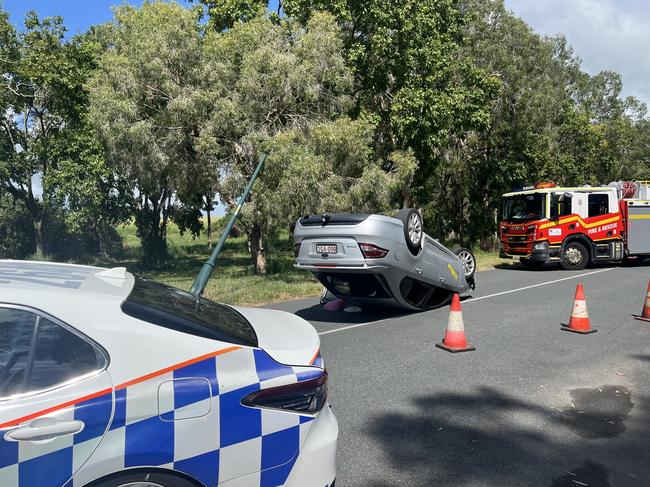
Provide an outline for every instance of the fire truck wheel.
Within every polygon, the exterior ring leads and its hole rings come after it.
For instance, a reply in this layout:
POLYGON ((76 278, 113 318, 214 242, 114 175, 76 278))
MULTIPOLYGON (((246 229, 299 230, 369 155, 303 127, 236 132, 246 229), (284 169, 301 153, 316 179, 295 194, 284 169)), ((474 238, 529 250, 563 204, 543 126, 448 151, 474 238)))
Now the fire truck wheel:
POLYGON ((567 270, 581 270, 587 265, 589 258, 588 252, 584 245, 578 242, 571 242, 564 247, 561 263, 562 267, 567 270))

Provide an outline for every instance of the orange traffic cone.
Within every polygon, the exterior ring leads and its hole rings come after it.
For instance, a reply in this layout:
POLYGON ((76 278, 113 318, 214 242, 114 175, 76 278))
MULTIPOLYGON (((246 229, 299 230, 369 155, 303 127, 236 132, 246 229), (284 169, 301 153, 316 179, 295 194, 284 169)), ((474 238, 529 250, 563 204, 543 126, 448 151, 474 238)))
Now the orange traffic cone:
POLYGON ((468 345, 465 333, 461 307, 459 295, 456 292, 453 296, 449 318, 447 328, 442 343, 437 343, 435 346, 453 353, 476 350, 474 346, 468 345))
POLYGON ((644 305, 641 316, 634 315, 635 318, 639 320, 650 322, 650 282, 649 282, 644 305))
POLYGON ((562 326, 562 330, 583 334, 595 333, 598 330, 590 328, 590 321, 588 315, 584 291, 582 283, 578 283, 577 287, 572 310, 568 326, 564 325, 562 326))

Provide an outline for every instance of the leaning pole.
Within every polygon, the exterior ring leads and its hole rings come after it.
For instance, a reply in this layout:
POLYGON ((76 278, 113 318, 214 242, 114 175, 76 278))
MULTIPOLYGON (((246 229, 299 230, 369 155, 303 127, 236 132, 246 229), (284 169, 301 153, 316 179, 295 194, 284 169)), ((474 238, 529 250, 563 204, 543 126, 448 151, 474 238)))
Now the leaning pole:
POLYGON ((267 154, 261 153, 258 164, 249 181, 244 191, 239 198, 237 206, 232 216, 220 238, 218 243, 196 277, 190 289, 190 293, 198 300, 202 294, 215 268, 217 258, 221 250, 235 223, 243 205, 247 198, 258 176, 267 157, 267 154))

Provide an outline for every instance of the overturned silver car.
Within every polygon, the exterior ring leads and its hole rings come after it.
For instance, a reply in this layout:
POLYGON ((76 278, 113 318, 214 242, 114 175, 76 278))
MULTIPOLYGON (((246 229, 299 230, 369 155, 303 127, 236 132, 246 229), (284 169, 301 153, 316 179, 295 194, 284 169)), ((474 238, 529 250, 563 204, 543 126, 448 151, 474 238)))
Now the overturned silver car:
POLYGON ((473 288, 476 263, 474 255, 467 249, 450 250, 423 232, 421 214, 413 209, 400 210, 396 218, 374 214, 329 214, 305 216, 297 221, 294 231, 296 267, 311 271, 330 293, 349 302, 361 305, 385 304, 415 310, 429 309, 447 304, 454 293, 464 293, 473 288))

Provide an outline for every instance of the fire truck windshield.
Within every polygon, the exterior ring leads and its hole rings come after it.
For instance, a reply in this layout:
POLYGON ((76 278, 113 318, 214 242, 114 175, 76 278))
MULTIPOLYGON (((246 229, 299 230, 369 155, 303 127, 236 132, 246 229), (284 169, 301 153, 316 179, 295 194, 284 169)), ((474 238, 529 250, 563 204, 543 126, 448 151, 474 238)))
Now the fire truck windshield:
POLYGON ((507 221, 525 221, 538 219, 542 218, 545 212, 546 200, 546 193, 533 193, 531 194, 523 194, 506 197, 503 198, 502 215, 502 220, 507 221))

